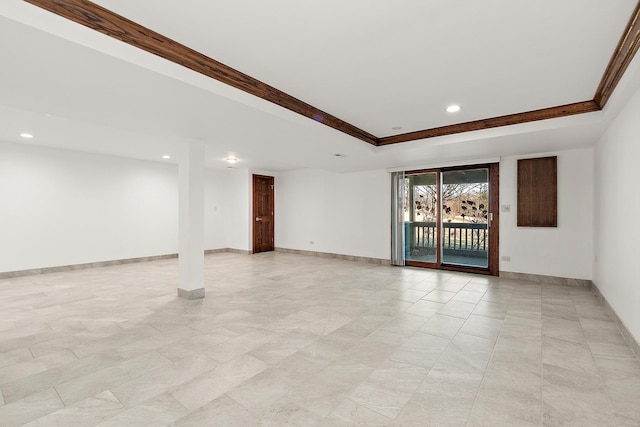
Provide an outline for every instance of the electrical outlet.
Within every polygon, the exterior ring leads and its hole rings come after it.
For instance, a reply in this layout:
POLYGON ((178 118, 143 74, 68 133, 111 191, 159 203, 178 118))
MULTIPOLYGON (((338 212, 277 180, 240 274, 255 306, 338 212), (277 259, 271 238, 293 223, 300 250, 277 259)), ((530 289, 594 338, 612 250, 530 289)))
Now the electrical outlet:
POLYGON ((310 245, 314 245, 315 242, 314 241, 310 241, 309 243, 310 245))
POLYGON ((504 261, 508 261, 506 262, 510 261, 510 256, 501 256, 501 260, 504 261))

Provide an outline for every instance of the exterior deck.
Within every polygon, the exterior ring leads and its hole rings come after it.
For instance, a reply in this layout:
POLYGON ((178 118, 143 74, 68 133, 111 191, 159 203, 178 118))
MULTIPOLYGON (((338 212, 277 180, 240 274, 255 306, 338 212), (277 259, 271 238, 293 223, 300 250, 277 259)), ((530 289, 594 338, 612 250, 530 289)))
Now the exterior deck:
MULTIPOLYGON (((442 237, 443 243, 442 263, 479 267, 486 267, 488 260, 488 232, 487 224, 479 223, 451 223, 443 223, 444 232, 442 237)), ((435 262, 438 244, 437 239, 437 228, 435 222, 405 222, 405 258, 408 260, 430 262, 435 262)))

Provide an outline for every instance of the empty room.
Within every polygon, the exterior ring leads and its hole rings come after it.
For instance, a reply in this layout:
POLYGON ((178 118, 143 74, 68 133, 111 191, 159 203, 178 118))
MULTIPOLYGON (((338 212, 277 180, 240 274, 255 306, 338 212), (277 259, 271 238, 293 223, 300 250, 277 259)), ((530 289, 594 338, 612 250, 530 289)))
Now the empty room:
POLYGON ((640 280, 634 264, 640 259, 640 179, 635 170, 640 154, 640 7, 639 1, 406 1, 227 1, 3 0, 0 8, 0 426, 639 426, 640 418, 640 280))

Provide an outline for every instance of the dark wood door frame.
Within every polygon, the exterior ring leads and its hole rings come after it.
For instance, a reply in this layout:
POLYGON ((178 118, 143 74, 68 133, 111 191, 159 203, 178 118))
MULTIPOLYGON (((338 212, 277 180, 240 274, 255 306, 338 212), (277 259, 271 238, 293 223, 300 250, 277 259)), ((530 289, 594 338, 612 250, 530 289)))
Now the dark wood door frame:
POLYGON ((275 188, 273 176, 257 175, 254 174, 252 180, 252 253, 256 253, 270 251, 274 251, 274 198, 275 188))
POLYGON ((489 222, 490 230, 489 240, 490 244, 489 249, 489 273, 494 276, 499 276, 499 233, 500 215, 499 190, 500 186, 499 163, 489 165, 490 194, 490 198, 489 202, 490 206, 490 210, 492 217, 489 222))
MULTIPOLYGON (((482 274, 495 276, 499 275, 499 163, 493 163, 491 164, 485 164, 443 168, 426 170, 412 171, 407 173, 419 173, 438 172, 437 184, 439 189, 441 182, 441 172, 470 169, 487 168, 489 175, 489 194, 490 218, 488 219, 489 239, 488 268, 442 264, 441 256, 442 234, 440 229, 441 215, 440 209, 438 209, 437 220, 438 227, 437 236, 438 245, 437 256, 437 262, 433 263, 417 261, 405 261, 405 265, 420 267, 462 272, 482 274)), ((442 204, 441 199, 438 203, 442 204)))

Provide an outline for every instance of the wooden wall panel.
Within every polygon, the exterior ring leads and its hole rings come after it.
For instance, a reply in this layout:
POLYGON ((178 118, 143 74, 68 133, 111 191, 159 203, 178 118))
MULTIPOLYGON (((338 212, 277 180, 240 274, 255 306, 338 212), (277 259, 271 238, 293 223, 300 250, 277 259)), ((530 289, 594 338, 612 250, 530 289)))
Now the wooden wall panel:
POLYGON ((517 225, 529 227, 557 227, 557 156, 549 157, 518 160, 517 185, 517 225))

